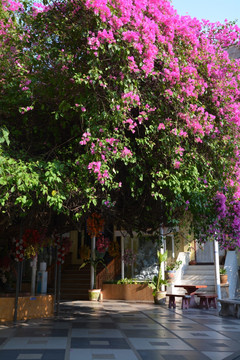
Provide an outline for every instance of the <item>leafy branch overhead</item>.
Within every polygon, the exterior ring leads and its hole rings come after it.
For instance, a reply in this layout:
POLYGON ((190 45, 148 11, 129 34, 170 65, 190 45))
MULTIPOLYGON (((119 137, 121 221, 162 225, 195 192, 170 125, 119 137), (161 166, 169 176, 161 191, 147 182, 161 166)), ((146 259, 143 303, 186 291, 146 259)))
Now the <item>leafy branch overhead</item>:
POLYGON ((92 1, 68 0, 39 3, 4 1, 0 12, 1 18, 0 42, 5 45, 0 51, 0 164, 0 191, 1 211, 11 213, 16 205, 25 212, 37 204, 42 204, 58 213, 63 213, 77 221, 96 209, 106 214, 129 231, 138 230, 156 229, 160 223, 174 225, 187 212, 191 212, 196 229, 203 234, 214 234, 215 229, 237 242, 239 238, 236 225, 233 232, 226 232, 222 227, 228 228, 240 218, 238 209, 239 188, 239 61, 230 59, 226 51, 229 46, 239 44, 239 27, 233 23, 217 24, 179 16, 168 0, 153 2, 101 0, 92 1), (218 218, 219 194, 226 196, 225 204, 228 209, 223 220, 218 218))

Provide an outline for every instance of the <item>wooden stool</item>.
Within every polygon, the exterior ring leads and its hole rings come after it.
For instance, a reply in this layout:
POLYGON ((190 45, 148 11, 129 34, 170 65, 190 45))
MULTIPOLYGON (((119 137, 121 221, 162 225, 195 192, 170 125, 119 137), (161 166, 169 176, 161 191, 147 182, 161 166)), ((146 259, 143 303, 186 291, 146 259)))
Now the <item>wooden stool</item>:
POLYGON ((184 309, 188 309, 189 307, 190 300, 191 296, 190 295, 182 294, 174 294, 168 293, 170 294, 166 294, 166 296, 169 296, 169 308, 176 308, 175 296, 176 297, 181 297, 182 299, 182 304, 181 308, 184 309))
POLYGON ((215 294, 204 294, 200 293, 202 294, 197 294, 200 299, 200 303, 199 306, 201 309, 205 307, 207 309, 209 309, 211 306, 216 309, 217 308, 217 304, 216 301, 217 295, 215 294))

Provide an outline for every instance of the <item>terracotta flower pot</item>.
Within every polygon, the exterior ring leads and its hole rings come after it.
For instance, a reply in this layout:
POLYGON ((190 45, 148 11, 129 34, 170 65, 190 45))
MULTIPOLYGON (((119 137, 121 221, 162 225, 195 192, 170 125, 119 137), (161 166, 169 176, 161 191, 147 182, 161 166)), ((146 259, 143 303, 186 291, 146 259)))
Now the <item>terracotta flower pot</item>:
POLYGON ((226 284, 228 280, 228 275, 226 274, 220 274, 220 283, 222 284, 226 284))
POLYGON ((196 260, 191 260, 189 263, 189 265, 196 265, 197 264, 196 260))

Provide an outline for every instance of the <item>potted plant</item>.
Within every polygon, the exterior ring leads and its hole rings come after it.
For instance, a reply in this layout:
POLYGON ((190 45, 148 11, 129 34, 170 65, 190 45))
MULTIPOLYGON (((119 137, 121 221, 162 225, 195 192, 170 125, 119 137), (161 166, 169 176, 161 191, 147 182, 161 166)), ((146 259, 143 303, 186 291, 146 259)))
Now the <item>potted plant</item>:
POLYGON ((168 252, 166 251, 163 253, 162 254, 160 250, 157 250, 157 256, 159 269, 158 271, 158 275, 155 275, 152 280, 149 284, 149 288, 150 286, 153 290, 153 292, 154 300, 155 304, 165 304, 166 298, 166 291, 162 291, 160 290, 162 285, 168 285, 168 282, 162 278, 162 275, 161 264, 167 260, 167 256, 168 252))
POLYGON ((220 283, 222 284, 226 284, 228 280, 227 270, 226 269, 222 267, 222 269, 221 267, 219 271, 220 275, 220 283))
POLYGON ((175 279, 175 275, 176 271, 177 271, 182 263, 182 261, 180 260, 178 261, 172 262, 166 266, 165 274, 166 280, 168 280, 169 283, 173 283, 175 279))
POLYGON ((80 255, 83 262, 79 268, 80 269, 84 267, 88 264, 89 264, 93 267, 94 271, 93 289, 89 289, 88 291, 89 295, 89 300, 98 301, 100 300, 101 296, 101 289, 97 289, 96 285, 96 279, 97 267, 100 263, 101 264, 106 268, 106 266, 104 262, 104 256, 108 248, 109 242, 109 240, 102 235, 101 235, 97 238, 96 245, 96 250, 91 251, 89 247, 87 246, 83 246, 80 251, 80 255))

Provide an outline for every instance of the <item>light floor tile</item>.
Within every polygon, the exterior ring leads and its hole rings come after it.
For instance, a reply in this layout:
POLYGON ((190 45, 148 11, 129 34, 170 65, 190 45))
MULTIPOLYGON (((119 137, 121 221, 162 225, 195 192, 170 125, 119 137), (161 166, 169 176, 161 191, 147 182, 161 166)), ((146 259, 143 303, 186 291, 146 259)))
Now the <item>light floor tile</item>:
POLYGON ((87 360, 95 360, 99 359, 104 360, 138 360, 138 359, 132 350, 119 350, 113 349, 115 350, 107 349, 88 349, 90 350, 84 349, 71 349, 70 352, 70 356, 69 360, 78 360, 82 359, 87 360))
POLYGON ((54 337, 54 338, 47 337, 43 339, 44 338, 30 338, 18 337, 20 338, 14 337, 16 338, 11 338, 3 347, 3 349, 40 349, 65 349, 66 347, 67 342, 67 338, 58 338, 54 337))
POLYGON ((226 331, 235 332, 240 332, 240 323, 239 325, 235 324, 206 324, 204 325, 216 331, 221 331, 228 332, 226 331))
POLYGON ((190 319, 198 321, 196 320, 201 319, 206 319, 210 321, 212 320, 216 320, 216 316, 206 313, 205 315, 205 313, 201 314, 186 314, 185 312, 184 316, 190 319))
POLYGON ((209 359, 214 360, 222 360, 233 354, 232 352, 203 352, 205 351, 201 352, 205 355, 209 357, 209 359))
POLYGON ((129 338, 129 340, 134 347, 138 350, 193 350, 192 348, 179 339, 166 339, 146 338, 148 339, 142 338, 129 338))
POLYGON ((42 356, 44 355, 40 354, 26 354, 22 353, 24 354, 19 354, 16 359, 17 360, 38 360, 42 359, 42 356))
POLYGON ((76 328, 72 329, 72 337, 80 337, 95 338, 93 337, 102 338, 118 338, 122 337, 121 331, 114 329, 74 329, 76 328))
POLYGON ((174 331, 176 330, 171 330, 174 334, 183 339, 216 339, 229 340, 229 338, 217 332, 213 331, 184 331, 180 330, 174 331))

